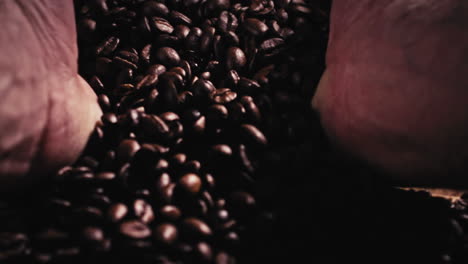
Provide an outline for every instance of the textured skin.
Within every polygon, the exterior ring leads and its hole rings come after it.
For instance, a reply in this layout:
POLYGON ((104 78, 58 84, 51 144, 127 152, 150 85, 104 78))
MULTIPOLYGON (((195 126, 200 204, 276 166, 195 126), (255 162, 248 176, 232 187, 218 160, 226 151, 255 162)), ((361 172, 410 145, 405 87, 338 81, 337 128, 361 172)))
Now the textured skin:
POLYGON ((32 174, 38 179, 37 173, 45 174, 73 161, 81 151, 100 113, 95 94, 82 78, 77 73, 77 54, 75 25, 72 1, 38 0, 2 0, 0 4, 0 16, 2 20, 2 31, 0 38, 0 190, 5 190, 26 182, 31 183, 32 174))
POLYGON ((340 148, 392 174, 394 178, 403 183, 438 185, 467 185, 468 179, 468 1, 460 0, 359 0, 335 0, 332 9, 331 32, 327 57, 327 71, 322 79, 313 103, 321 113, 322 122, 329 135, 340 148))

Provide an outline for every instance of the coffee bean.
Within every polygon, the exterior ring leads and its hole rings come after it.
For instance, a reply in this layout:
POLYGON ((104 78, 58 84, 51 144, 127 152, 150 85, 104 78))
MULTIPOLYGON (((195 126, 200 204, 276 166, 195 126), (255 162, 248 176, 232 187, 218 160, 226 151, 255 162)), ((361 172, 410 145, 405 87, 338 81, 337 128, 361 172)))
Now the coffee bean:
POLYGON ((168 15, 169 14, 169 10, 165 4, 155 1, 147 1, 143 4, 142 9, 142 14, 146 16, 162 16, 164 17, 168 15))
POLYGON ((199 97, 206 97, 216 90, 216 89, 212 83, 210 81, 202 79, 199 79, 193 84, 192 89, 194 96, 199 97))
POLYGON ((207 11, 208 10, 212 12, 215 11, 219 11, 228 9, 230 6, 230 0, 208 0, 206 4, 207 11))
POLYGON ((197 218, 191 217, 184 219, 182 223, 183 225, 187 230, 189 232, 194 235, 201 236, 209 236, 213 233, 211 229, 206 223, 201 220, 197 218))
POLYGON ((161 63, 167 66, 175 66, 179 64, 180 60, 179 53, 178 55, 177 51, 172 48, 168 47, 162 47, 157 50, 156 57, 161 63))
POLYGON ((104 233, 102 229, 98 227, 90 226, 86 226, 88 227, 83 228, 82 233, 82 237, 86 240, 96 242, 98 242, 104 239, 104 233))
POLYGON ((225 88, 221 88, 216 90, 211 94, 212 101, 219 104, 224 104, 228 103, 232 101, 237 97, 237 93, 230 90, 231 89, 225 88))
POLYGON ((169 245, 174 243, 177 240, 178 236, 178 231, 176 226, 172 224, 168 223, 162 223, 157 226, 154 231, 154 236, 157 241, 161 243, 169 245))
POLYGON ((174 31, 174 27, 165 19, 160 17, 152 17, 151 20, 151 25, 150 23, 151 28, 157 32, 161 33, 165 33, 170 34, 174 31))
POLYGON ((229 255, 225 252, 220 252, 216 255, 215 260, 215 264, 235 264, 236 262, 233 258, 233 257, 229 255))
POLYGON ((284 44, 284 40, 280 38, 273 38, 263 41, 260 45, 260 51, 265 52, 270 52, 275 49, 276 49, 284 44))
POLYGON ((265 146, 268 142, 266 138, 262 132, 259 129, 252 125, 248 124, 242 124, 241 127, 241 132, 247 140, 258 145, 265 146))
POLYGON ((228 110, 226 107, 226 106, 219 104, 214 104, 209 107, 207 111, 207 116, 208 120, 210 120, 216 122, 224 120, 228 118, 228 110))
POLYGON ((211 50, 211 47, 215 33, 216 31, 214 27, 207 27, 204 31, 200 38, 200 48, 201 52, 206 53, 211 50))
POLYGON ((146 133, 151 136, 159 136, 163 134, 167 134, 169 132, 169 128, 165 122, 159 117, 156 115, 146 115, 142 117, 141 122, 142 127, 145 133, 146 133))
POLYGON ((155 185, 158 191, 162 191, 165 188, 171 183, 171 179, 169 174, 167 173, 162 173, 161 175, 157 177, 155 185))
POLYGON ((130 139, 126 139, 122 141, 121 142, 116 152, 117 153, 117 157, 120 161, 125 162, 126 162, 132 159, 136 152, 140 149, 140 145, 136 140, 130 139))
POLYGON ((192 27, 189 33, 185 39, 185 43, 184 41, 186 48, 187 48, 191 50, 198 50, 199 48, 199 40, 203 32, 200 28, 196 27, 192 27))
POLYGON ((153 211, 152 206, 142 199, 138 199, 134 201, 133 205, 133 209, 136 217, 140 219, 143 223, 149 223, 153 221, 154 219, 154 215, 153 211))
POLYGON ((201 180, 199 176, 193 173, 189 173, 184 175, 180 178, 178 182, 178 186, 184 190, 186 192, 193 195, 198 193, 201 190, 202 184, 201 180))
POLYGON ((170 16, 172 20, 175 24, 183 24, 190 25, 192 24, 192 20, 189 17, 182 13, 174 10, 173 9, 170 13, 170 16))
POLYGON ((217 22, 217 25, 219 29, 223 32, 235 32, 238 26, 238 21, 237 17, 233 14, 227 11, 222 11, 217 22))
POLYGON ((130 238, 135 239, 143 239, 148 237, 151 236, 151 231, 148 227, 148 226, 141 222, 137 220, 127 220, 129 221, 122 222, 119 227, 119 232, 123 235, 130 238))
POLYGON ((128 209, 126 205, 122 203, 117 203, 110 206, 107 212, 107 216, 110 220, 112 222, 118 222, 122 220, 127 215, 128 211, 128 209))
POLYGON ((165 205, 159 209, 159 216, 160 216, 166 220, 173 221, 174 221, 178 220, 181 216, 182 214, 179 208, 175 206, 171 205, 165 205))
POLYGON ((248 156, 247 151, 245 145, 241 144, 239 146, 239 155, 241 162, 243 166, 249 173, 253 173, 255 170, 254 166, 253 165, 248 156))
POLYGON ((236 47, 230 47, 227 52, 226 55, 226 67, 228 70, 235 69, 239 69, 245 66, 247 62, 247 61, 246 57, 244 53, 240 48, 236 47))
POLYGON ((171 203, 173 199, 174 189, 176 185, 175 183, 171 183, 162 189, 160 193, 160 197, 163 203, 167 204, 171 203))
POLYGON ((219 156, 231 156, 232 154, 232 150, 228 145, 224 144, 218 144, 211 147, 211 150, 219 156))
POLYGON ((264 23, 258 19, 254 18, 246 18, 244 22, 244 28, 251 34, 257 36, 265 34, 268 30, 268 26, 264 23))
POLYGON ((120 39, 116 37, 112 36, 111 36, 108 38, 99 45, 96 50, 96 55, 102 55, 107 56, 114 52, 118 46, 120 42, 120 39))
POLYGON ((201 260, 205 262, 211 262, 213 257, 213 253, 212 249, 208 243, 204 242, 199 242, 195 247, 195 249, 196 253, 201 260))

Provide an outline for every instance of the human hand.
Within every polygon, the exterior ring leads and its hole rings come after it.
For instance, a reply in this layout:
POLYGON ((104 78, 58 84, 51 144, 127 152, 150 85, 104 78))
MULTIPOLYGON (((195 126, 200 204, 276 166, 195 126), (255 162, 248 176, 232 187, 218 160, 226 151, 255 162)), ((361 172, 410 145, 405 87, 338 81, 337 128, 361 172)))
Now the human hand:
POLYGON ((411 1, 403 0, 363 0, 359 1, 345 0, 334 0, 331 18, 331 32, 327 57, 327 69, 318 88, 313 104, 320 112, 323 125, 330 137, 340 148, 388 172, 401 183, 436 185, 467 185, 468 166, 468 2, 461 0, 448 0, 444 1, 428 0, 411 1))
POLYGON ((0 36, 0 126, 2 130, 0 134, 0 190, 5 190, 17 185, 34 182, 39 177, 38 173, 46 174, 74 161, 82 150, 96 122, 100 118, 101 112, 94 93, 85 81, 77 73, 77 51, 73 1, 69 0, 64 1, 44 0, 39 1, 21 0, 0 0, 0 12, 2 19, 2 32, 0 36))

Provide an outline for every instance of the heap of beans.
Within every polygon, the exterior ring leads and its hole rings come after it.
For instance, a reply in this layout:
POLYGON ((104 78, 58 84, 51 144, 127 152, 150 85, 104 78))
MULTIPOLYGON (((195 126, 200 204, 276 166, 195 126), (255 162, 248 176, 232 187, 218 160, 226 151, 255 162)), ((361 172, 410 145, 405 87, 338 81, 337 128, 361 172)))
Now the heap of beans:
POLYGON ((427 259, 428 263, 467 263, 468 199, 452 203, 440 198, 433 198, 425 192, 408 192, 390 187, 361 164, 350 164, 333 155, 323 134, 318 119, 310 108, 310 100, 323 69, 328 30, 329 1, 297 0, 95 0, 75 2, 80 53, 80 72, 94 89, 104 113, 92 136, 84 153, 74 166, 62 168, 54 179, 31 193, 32 201, 4 200, 0 205, 0 263, 341 263, 352 261, 383 263, 427 259))

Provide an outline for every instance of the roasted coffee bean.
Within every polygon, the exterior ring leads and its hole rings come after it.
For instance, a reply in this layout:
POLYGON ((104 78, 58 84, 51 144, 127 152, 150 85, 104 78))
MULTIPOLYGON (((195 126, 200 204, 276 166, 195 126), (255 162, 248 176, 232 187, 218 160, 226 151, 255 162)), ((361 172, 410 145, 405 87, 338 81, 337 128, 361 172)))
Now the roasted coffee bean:
POLYGON ((135 140, 131 139, 126 139, 122 141, 121 142, 116 152, 117 156, 118 159, 123 162, 127 162, 131 160, 135 154, 140 148, 140 144, 135 140))
POLYGON ((264 23, 258 19, 254 18, 246 18, 244 22, 244 28, 251 34, 257 36, 265 34, 268 30, 268 26, 264 23))
POLYGON ((219 104, 214 104, 209 107, 207 111, 207 116, 208 120, 214 121, 216 122, 224 120, 228 118, 228 110, 226 107, 226 106, 219 104))
POLYGON ((224 36, 223 40, 227 46, 238 46, 240 42, 240 40, 238 36, 235 32, 229 31, 224 36))
POLYGON ((244 107, 249 118, 251 120, 255 122, 260 122, 261 120, 261 113, 254 101, 252 97, 248 96, 243 96, 240 100, 240 101, 244 107))
POLYGON ((120 39, 116 37, 112 36, 111 36, 105 40, 97 47, 96 51, 96 55, 102 55, 107 56, 114 52, 118 46, 120 42, 120 39))
POLYGON ((158 191, 162 191, 165 188, 171 183, 171 179, 169 174, 167 173, 162 173, 161 175, 157 177, 155 184, 155 188, 156 187, 158 191))
POLYGON ((154 219, 154 213, 151 205, 146 202, 146 201, 142 199, 138 199, 134 201, 133 205, 133 209, 136 216, 138 218, 144 223, 149 223, 153 221, 154 219))
POLYGON ((147 1, 143 4, 142 9, 142 14, 146 16, 162 16, 164 17, 168 15, 169 14, 169 10, 165 4, 155 1, 147 1))
POLYGON ((194 96, 199 97, 206 97, 208 96, 216 90, 215 86, 209 81, 208 80, 200 79, 193 84, 192 89, 194 96))
POLYGON ((273 38, 263 41, 260 45, 260 51, 265 52, 270 52, 275 49, 276 49, 284 44, 284 40, 280 38, 273 38))
POLYGON ((231 47, 227 50, 226 57, 226 68, 229 70, 234 69, 236 70, 241 68, 245 66, 247 62, 247 61, 246 57, 244 53, 240 48, 236 47, 231 47))
POLYGON ((233 14, 227 11, 222 11, 217 22, 217 27, 223 32, 235 32, 238 26, 238 21, 237 17, 233 14))
POLYGON ((225 88, 221 88, 212 92, 211 97, 213 102, 220 104, 224 104, 228 103, 232 101, 237 97, 237 93, 230 90, 231 89, 225 88))
POLYGON ((208 10, 212 12, 215 11, 219 11, 228 9, 230 6, 230 0, 208 0, 206 4, 207 11, 208 10))
POLYGON ((211 262, 213 257, 213 253, 212 249, 208 243, 204 242, 199 242, 195 247, 195 251, 197 255, 202 261, 207 262, 211 262))
POLYGON ((185 39, 185 44, 186 48, 193 50, 198 50, 199 48, 199 40, 203 32, 200 28, 196 27, 192 27, 189 33, 185 39))
POLYGON ((92 226, 88 226, 82 229, 82 237, 86 240, 94 242, 98 242, 103 240, 105 236, 103 231, 101 228, 92 226))
POLYGON ((207 27, 204 31, 200 38, 200 51, 204 53, 206 53, 211 50, 211 48, 214 36, 216 31, 214 27, 207 27))
POLYGON ((156 75, 160 75, 166 71, 166 67, 164 65, 160 64, 154 64, 150 66, 146 72, 147 74, 156 75))
POLYGON ((197 236, 209 236, 213 233, 211 229, 206 223, 201 220, 197 218, 191 217, 184 219, 182 223, 189 233, 190 233, 197 236))
POLYGON ((141 124, 144 131, 146 133, 149 135, 156 136, 164 134, 166 134, 169 132, 169 128, 165 122, 159 117, 156 115, 146 115, 141 118, 141 124))
POLYGON ((172 48, 168 47, 162 47, 157 50, 156 57, 161 63, 167 66, 175 66, 179 64, 180 60, 179 53, 178 55, 177 51, 172 48))
POLYGON ((119 227, 119 232, 123 235, 130 238, 135 239, 143 239, 148 237, 151 236, 151 231, 148 226, 141 222, 137 220, 127 220, 129 221, 122 222, 119 227))
POLYGON ((212 146, 211 149, 217 156, 222 156, 226 157, 227 156, 231 156, 233 152, 232 151, 231 147, 228 146, 230 145, 222 144, 219 144, 212 146))
POLYGON ((151 20, 151 25, 150 23, 151 28, 157 32, 161 33, 165 33, 170 34, 174 31, 174 28, 167 20, 160 17, 152 17, 151 20))
POLYGON ((241 127, 241 132, 244 137, 249 141, 258 145, 265 146, 268 142, 266 138, 262 132, 259 129, 252 125, 248 124, 242 124, 241 127))
POLYGON ((178 220, 181 216, 182 214, 179 208, 175 206, 171 205, 167 205, 162 207, 161 207, 159 211, 159 216, 163 217, 165 220, 174 221, 178 220))
POLYGON ((220 252, 216 255, 215 260, 215 264, 235 264, 236 262, 233 258, 233 257, 229 255, 225 252, 220 252))
POLYGON ((94 76, 90 79, 89 83, 90 85, 94 90, 95 91, 99 93, 99 92, 103 92, 105 89, 104 85, 99 77, 95 76, 94 76))
POLYGON ((176 185, 175 183, 172 183, 163 188, 162 189, 160 193, 160 197, 163 203, 167 204, 171 203, 173 199, 174 189, 176 185))
POLYGON ((181 40, 185 39, 188 35, 190 31, 190 28, 188 26, 181 24, 177 25, 176 25, 173 32, 176 37, 180 40, 181 40))
POLYGON ((163 223, 158 225, 155 229, 153 233, 156 240, 157 241, 164 244, 168 245, 172 244, 177 240, 178 236, 178 230, 176 226, 172 224, 168 223, 163 223))
POLYGON ((176 24, 183 24, 190 25, 192 24, 192 20, 189 17, 182 13, 174 10, 173 9, 170 13, 170 17, 172 21, 176 24))
POLYGON ((125 204, 121 203, 117 203, 110 206, 107 212, 107 216, 110 221, 113 222, 118 222, 122 220, 126 216, 128 212, 128 208, 125 204))
POLYGON ((178 182, 178 186, 186 192, 193 195, 197 194, 201 189, 202 185, 202 182, 199 176, 193 173, 189 173, 184 175, 180 178, 178 182))

